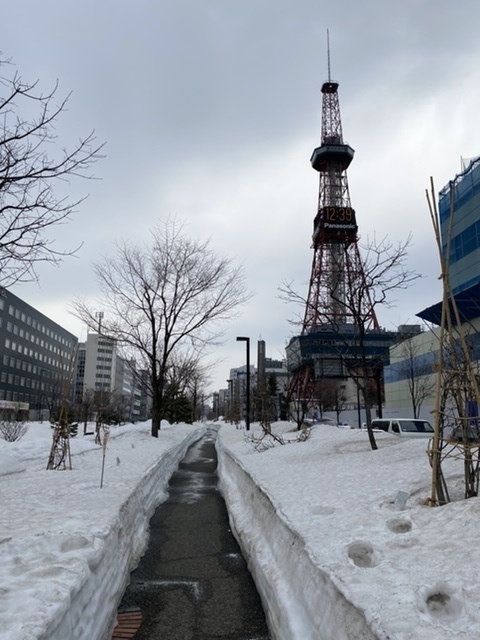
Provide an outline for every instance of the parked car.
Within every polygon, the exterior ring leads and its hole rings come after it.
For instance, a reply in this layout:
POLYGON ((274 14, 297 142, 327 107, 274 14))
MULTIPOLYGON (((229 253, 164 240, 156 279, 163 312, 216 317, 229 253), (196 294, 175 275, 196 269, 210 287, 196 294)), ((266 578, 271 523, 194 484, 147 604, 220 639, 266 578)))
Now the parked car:
POLYGON ((333 420, 329 418, 318 418, 314 419, 310 418, 305 418, 303 421, 304 424, 308 426, 336 426, 337 423, 333 420))
POLYGON ((320 418, 314 423, 315 425, 324 426, 332 426, 340 428, 351 429, 352 427, 348 423, 342 422, 337 422, 333 419, 325 417, 326 418, 320 418))
POLYGON ((352 429, 355 428, 350 425, 350 424, 343 422, 339 422, 338 424, 337 422, 337 427, 345 429, 352 429))
POLYGON ((477 419, 472 419, 468 425, 463 425, 460 423, 455 424, 452 426, 447 426, 444 431, 444 437, 453 441, 460 442, 464 441, 477 443, 480 442, 480 426, 477 419))
POLYGON ((394 419, 376 419, 372 420, 372 426, 373 428, 397 435, 403 437, 417 437, 429 438, 433 437, 434 431, 433 427, 427 420, 419 419, 412 419, 396 418, 394 419))

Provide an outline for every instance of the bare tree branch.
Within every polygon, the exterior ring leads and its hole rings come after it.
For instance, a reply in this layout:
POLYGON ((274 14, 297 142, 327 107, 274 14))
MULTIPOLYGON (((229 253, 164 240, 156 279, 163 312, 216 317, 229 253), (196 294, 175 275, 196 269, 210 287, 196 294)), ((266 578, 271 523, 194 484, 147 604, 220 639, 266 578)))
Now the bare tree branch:
POLYGON ((84 199, 72 200, 56 193, 61 181, 68 182, 73 176, 91 179, 90 168, 101 156, 102 145, 96 145, 94 131, 81 139, 69 149, 59 147, 54 125, 66 109, 70 94, 57 102, 58 83, 47 93, 39 92, 38 82, 26 83, 16 71, 8 76, 9 61, 0 60, 0 67, 4 72, 0 77, 0 286, 8 287, 17 282, 37 279, 36 265, 42 262, 59 263, 63 257, 74 254, 77 249, 57 250, 48 235, 50 227, 66 222, 72 213, 84 199))
POLYGON ((435 362, 434 355, 432 351, 424 353, 421 348, 421 344, 412 337, 402 342, 395 347, 395 352, 398 353, 399 359, 397 366, 398 373, 406 380, 407 387, 410 398, 414 418, 419 418, 421 407, 423 403, 433 392, 435 388, 435 381, 434 376, 435 362))

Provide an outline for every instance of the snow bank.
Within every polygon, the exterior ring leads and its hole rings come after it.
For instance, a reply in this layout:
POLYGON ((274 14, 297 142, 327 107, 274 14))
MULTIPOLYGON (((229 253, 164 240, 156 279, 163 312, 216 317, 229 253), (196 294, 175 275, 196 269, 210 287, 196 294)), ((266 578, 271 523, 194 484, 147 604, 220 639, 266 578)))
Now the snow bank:
POLYGON ((480 580, 478 574, 478 516, 480 512, 480 498, 461 500, 462 462, 450 459, 444 463, 444 471, 455 501, 439 509, 425 506, 430 490, 431 472, 425 451, 428 441, 400 438, 386 434, 378 434, 379 451, 371 451, 366 432, 325 427, 313 430, 311 438, 303 443, 277 446, 262 453, 254 452, 244 441, 242 433, 226 425, 220 430, 218 440, 220 488, 226 499, 232 528, 248 560, 276 640, 388 640, 448 640, 452 638, 470 640, 480 637, 480 580))
POLYGON ((228 505, 232 529, 248 561, 248 565, 265 606, 269 626, 276 640, 317 640, 321 638, 361 638, 365 640, 374 640, 375 636, 369 629, 363 616, 342 595, 322 570, 314 565, 305 546, 305 541, 290 528, 265 491, 258 487, 237 459, 232 458, 230 453, 220 446, 219 473, 222 493, 228 505), (319 629, 323 629, 323 635, 319 635, 319 629))
POLYGON ((13 457, 2 453, 0 453, 0 475, 7 475, 22 472, 26 470, 26 466, 13 457))
POLYGON ((51 430, 40 425, 36 428, 36 449, 31 438, 8 446, 9 455, 27 461, 25 473, 0 476, 1 503, 0 532, 0 640, 100 640, 108 637, 115 623, 116 610, 128 580, 147 544, 149 520, 155 508, 166 496, 165 490, 170 477, 190 444, 203 435, 204 426, 179 425, 161 430, 158 440, 149 436, 149 425, 112 428, 105 459, 104 485, 100 490, 102 451, 91 439, 78 436, 71 441, 73 471, 45 471, 51 440, 51 430))

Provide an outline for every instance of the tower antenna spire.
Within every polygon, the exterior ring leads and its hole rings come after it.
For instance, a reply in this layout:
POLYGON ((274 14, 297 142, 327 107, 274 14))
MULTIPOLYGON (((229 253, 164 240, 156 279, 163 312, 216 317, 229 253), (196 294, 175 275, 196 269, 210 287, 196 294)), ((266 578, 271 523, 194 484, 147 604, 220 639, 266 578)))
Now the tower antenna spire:
POLYGON ((330 54, 330 50, 329 35, 329 31, 327 28, 327 55, 328 75, 328 80, 330 83, 331 79, 331 73, 330 54))

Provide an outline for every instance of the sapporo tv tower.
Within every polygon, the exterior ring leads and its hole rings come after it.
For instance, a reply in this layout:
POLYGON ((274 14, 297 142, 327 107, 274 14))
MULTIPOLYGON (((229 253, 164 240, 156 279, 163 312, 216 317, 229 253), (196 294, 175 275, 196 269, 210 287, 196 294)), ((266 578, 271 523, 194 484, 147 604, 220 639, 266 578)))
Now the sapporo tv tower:
MULTIPOLYGON (((319 186, 318 209, 313 224, 313 260, 301 335, 292 338, 287 348, 287 360, 291 378, 288 397, 305 398, 312 397, 312 388, 317 380, 347 379, 355 365, 355 343, 358 339, 355 323, 360 314, 362 318, 362 331, 367 331, 372 339, 379 327, 368 293, 360 304, 359 314, 353 313, 351 301, 355 298, 354 288, 365 279, 358 244, 358 229, 355 212, 351 205, 347 176, 347 171, 355 152, 343 139, 338 92, 338 83, 331 80, 329 44, 327 45, 328 59, 328 79, 322 86, 322 111, 321 146, 315 148, 311 157, 312 167, 319 172, 319 186), (344 356, 350 349, 350 357, 344 356)), ((372 353, 373 342, 369 339, 368 350, 372 353)))

